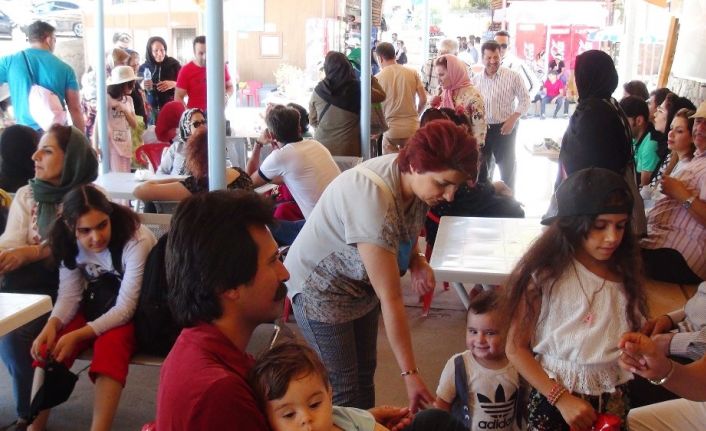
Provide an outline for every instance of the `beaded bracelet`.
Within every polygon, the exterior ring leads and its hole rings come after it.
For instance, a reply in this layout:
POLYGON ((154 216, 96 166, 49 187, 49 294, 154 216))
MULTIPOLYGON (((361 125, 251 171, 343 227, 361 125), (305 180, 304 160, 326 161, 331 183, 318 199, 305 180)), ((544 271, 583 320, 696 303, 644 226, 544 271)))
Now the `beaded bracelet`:
POLYGON ((551 389, 547 399, 550 405, 553 406, 557 403, 560 397, 568 391, 562 384, 555 382, 551 389))

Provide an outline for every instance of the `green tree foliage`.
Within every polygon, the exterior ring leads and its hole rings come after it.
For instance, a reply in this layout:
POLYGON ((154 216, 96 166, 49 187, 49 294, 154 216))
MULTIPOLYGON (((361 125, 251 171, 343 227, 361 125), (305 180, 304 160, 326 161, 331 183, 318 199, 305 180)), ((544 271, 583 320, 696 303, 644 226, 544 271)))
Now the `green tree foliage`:
POLYGON ((450 6, 452 10, 459 11, 464 11, 484 9, 490 9, 490 0, 450 0, 450 6))

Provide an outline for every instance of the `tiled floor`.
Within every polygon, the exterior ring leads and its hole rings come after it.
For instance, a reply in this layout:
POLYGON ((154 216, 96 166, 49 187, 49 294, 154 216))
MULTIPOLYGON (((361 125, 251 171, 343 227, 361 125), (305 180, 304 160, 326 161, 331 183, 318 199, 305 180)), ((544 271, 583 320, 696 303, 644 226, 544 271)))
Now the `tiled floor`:
MULTIPOLYGON (((435 391, 439 376, 446 361, 454 353, 464 350, 464 327, 465 311, 453 290, 444 291, 439 284, 433 300, 432 309, 428 317, 422 317, 416 296, 405 288, 405 301, 417 363, 430 391, 435 391)), ((540 216, 545 210, 556 172, 556 163, 542 157, 532 156, 526 148, 547 136, 559 141, 567 120, 545 119, 523 120, 519 133, 517 145, 518 167, 516 196, 524 203, 527 216, 540 216)), ((159 377, 159 367, 132 366, 114 426, 115 430, 138 430, 142 424, 154 417, 156 389, 159 377)), ((377 404, 405 405, 407 401, 404 384, 399 375, 399 368, 392 353, 381 321, 378 342, 378 366, 376 376, 377 404)), ((50 430, 84 430, 89 428, 93 393, 92 385, 84 372, 70 400, 55 410, 50 421, 50 430)), ((684 291, 693 296, 696 286, 689 286, 683 290, 679 286, 662 283, 650 282, 646 287, 651 315, 659 315, 683 306, 687 297, 684 291)), ((13 405, 8 376, 4 367, 0 367, 0 429, 14 419, 13 405)), ((262 328, 254 338, 252 349, 257 352, 267 343, 270 333, 268 328, 262 328)), ((86 367, 86 362, 78 361, 75 370, 86 367)), ((409 286, 408 278, 403 278, 403 286, 409 286)), ((296 325, 290 322, 289 327, 296 331, 296 325)))

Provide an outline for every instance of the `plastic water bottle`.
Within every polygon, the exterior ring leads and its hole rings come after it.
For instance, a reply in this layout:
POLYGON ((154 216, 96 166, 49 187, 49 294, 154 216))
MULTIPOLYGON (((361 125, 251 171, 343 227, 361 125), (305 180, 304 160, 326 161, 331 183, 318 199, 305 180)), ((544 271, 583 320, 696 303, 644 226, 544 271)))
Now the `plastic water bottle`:
POLYGON ((146 67, 144 71, 144 76, 143 76, 145 81, 151 81, 152 79, 152 75, 150 69, 146 67))

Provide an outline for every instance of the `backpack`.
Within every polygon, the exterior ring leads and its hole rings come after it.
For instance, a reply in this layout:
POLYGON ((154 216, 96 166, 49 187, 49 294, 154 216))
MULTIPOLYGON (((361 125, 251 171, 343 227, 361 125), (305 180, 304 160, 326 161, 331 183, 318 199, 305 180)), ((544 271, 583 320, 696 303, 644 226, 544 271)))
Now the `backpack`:
POLYGON ((176 324, 168 305, 168 287, 166 277, 165 258, 167 238, 169 234, 167 233, 160 238, 147 257, 140 294, 134 317, 135 332, 138 352, 160 356, 166 356, 175 342, 182 328, 176 324))
POLYGON ((31 82, 32 83, 28 97, 28 103, 30 115, 41 128, 46 131, 54 124, 67 125, 67 115, 62 102, 56 93, 38 84, 37 80, 32 72, 26 53, 23 51, 22 53, 31 82))
POLYGON ((455 376, 454 381, 455 385, 456 395, 451 404, 451 409, 450 414, 456 419, 462 423, 467 430, 470 429, 471 421, 471 413, 469 409, 468 382, 463 356, 458 354, 454 360, 455 376))

